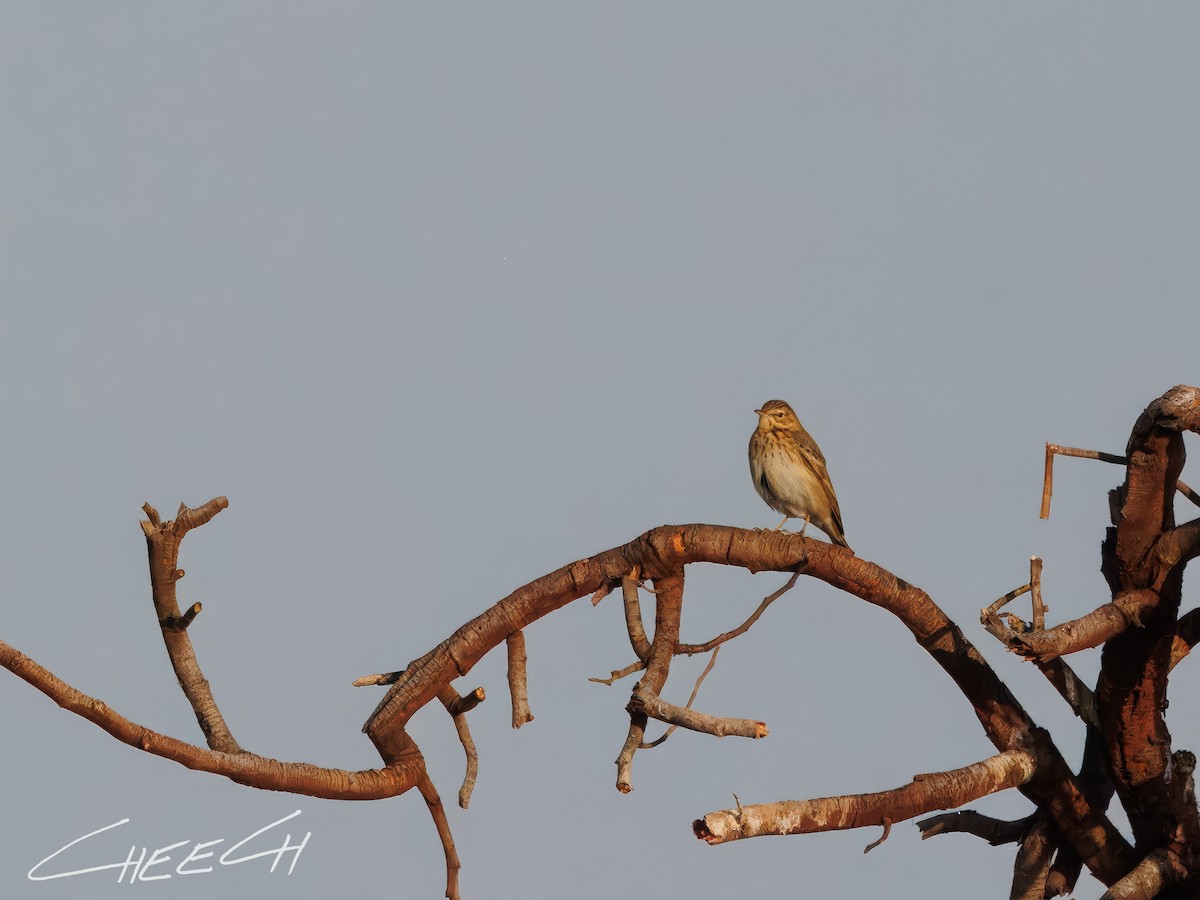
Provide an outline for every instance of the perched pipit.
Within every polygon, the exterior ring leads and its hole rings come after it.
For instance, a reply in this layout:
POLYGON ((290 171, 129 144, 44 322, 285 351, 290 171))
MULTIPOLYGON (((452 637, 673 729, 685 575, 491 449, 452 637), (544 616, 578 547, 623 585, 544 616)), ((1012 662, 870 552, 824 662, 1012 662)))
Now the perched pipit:
POLYGON ((780 400, 771 400, 755 411, 759 416, 758 426, 749 441, 749 462, 755 488, 768 506, 786 516, 776 530, 782 529, 789 518, 800 517, 806 521, 802 533, 810 521, 830 537, 834 544, 849 548, 844 536, 838 501, 829 477, 825 460, 819 447, 802 425, 789 404, 780 400))

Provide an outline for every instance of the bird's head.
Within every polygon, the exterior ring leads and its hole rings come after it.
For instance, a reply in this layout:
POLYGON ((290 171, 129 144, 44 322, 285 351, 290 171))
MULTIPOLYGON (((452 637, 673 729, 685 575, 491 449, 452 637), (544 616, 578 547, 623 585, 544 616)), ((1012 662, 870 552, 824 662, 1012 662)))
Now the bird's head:
POLYGON ((781 400, 770 400, 754 411, 759 415, 758 430, 763 432, 778 431, 798 431, 801 427, 798 417, 788 403, 781 400))

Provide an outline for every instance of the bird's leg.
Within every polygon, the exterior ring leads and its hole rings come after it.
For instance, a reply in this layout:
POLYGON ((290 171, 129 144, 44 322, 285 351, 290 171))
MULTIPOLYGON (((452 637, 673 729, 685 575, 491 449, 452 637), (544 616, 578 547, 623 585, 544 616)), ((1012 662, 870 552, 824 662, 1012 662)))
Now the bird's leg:
POLYGON ((804 523, 799 533, 801 537, 803 536, 807 527, 810 522, 810 515, 803 515, 804 523))
POLYGON ((777 526, 775 530, 782 530, 784 526, 791 517, 789 516, 785 516, 778 526, 777 526))

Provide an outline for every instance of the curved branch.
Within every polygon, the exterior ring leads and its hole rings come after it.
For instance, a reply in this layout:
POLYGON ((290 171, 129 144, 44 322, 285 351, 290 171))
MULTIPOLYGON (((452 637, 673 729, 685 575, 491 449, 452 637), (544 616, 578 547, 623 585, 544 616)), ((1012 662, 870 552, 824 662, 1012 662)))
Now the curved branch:
POLYGON ((635 566, 632 572, 623 577, 621 582, 627 633, 633 650, 638 659, 644 661, 648 658, 650 651, 650 643, 645 632, 640 605, 639 590, 640 586, 637 580, 638 568, 635 566))
POLYGON ((913 782, 898 789, 875 793, 753 805, 711 813, 693 823, 693 830, 697 837, 712 845, 759 836, 813 833, 884 824, 885 820, 902 821, 933 810, 961 805, 987 795, 1028 783, 1036 772, 1036 756, 1029 751, 1010 751, 955 770, 915 776, 913 782))
POLYGON ((1172 567, 1180 563, 1185 563, 1200 555, 1200 519, 1194 519, 1173 529, 1163 536, 1158 545, 1157 550, 1159 557, 1167 567, 1172 567))
POLYGON ((465 673, 512 632, 578 598, 591 595, 605 582, 619 581, 632 565, 640 565, 643 576, 655 578, 682 571, 686 564, 702 562, 744 567, 752 571, 794 572, 796 568, 895 615, 958 686, 974 710, 987 736, 1000 751, 1026 749, 1026 741, 1034 741, 1040 761, 1037 777, 1021 790, 1050 814, 1058 832, 1101 880, 1111 884, 1133 865, 1132 849, 1101 811, 1093 810, 1048 734, 1038 730, 1021 705, 963 633, 924 592, 874 564, 819 541, 792 534, 706 525, 660 526, 619 547, 570 564, 520 588, 462 627, 420 659, 411 662, 363 728, 377 744, 398 735, 415 712, 432 699, 443 684, 465 673))
POLYGON ((680 644, 676 650, 676 654, 694 655, 712 650, 724 643, 745 633, 755 624, 762 614, 771 604, 794 586, 800 574, 799 569, 781 588, 767 596, 745 622, 733 630, 724 633, 702 644, 680 644))
POLYGON ((374 800, 398 796, 417 784, 425 769, 423 757, 414 749, 383 769, 356 771, 330 769, 305 763, 287 763, 246 752, 231 754, 205 749, 159 733, 124 718, 101 701, 80 692, 5 642, 0 641, 0 664, 52 699, 61 707, 94 723, 118 740, 140 750, 171 760, 191 769, 214 773, 250 787, 296 793, 327 799, 374 800))
POLYGON ((1178 856, 1168 848, 1163 848, 1148 854, 1131 872, 1114 884, 1102 895, 1101 900, 1149 900, 1171 885, 1182 882, 1189 877, 1188 871, 1178 856))
POLYGON ((480 686, 467 695, 461 697, 452 686, 448 685, 439 693, 439 699, 451 716, 464 751, 466 762, 466 769, 463 782, 460 788, 458 799, 461 809, 467 809, 477 779, 478 769, 478 754, 465 714, 487 698, 484 689, 480 686))

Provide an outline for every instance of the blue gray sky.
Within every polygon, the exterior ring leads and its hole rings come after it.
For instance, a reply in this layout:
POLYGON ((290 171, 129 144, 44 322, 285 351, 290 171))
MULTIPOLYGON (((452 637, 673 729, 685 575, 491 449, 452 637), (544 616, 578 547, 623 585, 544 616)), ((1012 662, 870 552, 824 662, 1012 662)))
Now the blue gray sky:
MULTIPOLYGON (((744 452, 760 403, 788 399, 825 451, 854 549, 928 591, 965 629, 1075 764, 1083 732, 1037 673, 1001 652, 977 623, 979 607, 1027 580, 1029 555, 1043 555, 1051 619, 1076 617, 1106 598, 1097 555, 1117 470, 1096 462, 1060 461, 1052 519, 1037 520, 1044 441, 1120 452, 1138 411, 1172 384, 1196 381, 1200 16, 1193 5, 884 3, 246 3, 6 4, 0 8, 0 384, 4 384, 5 514, 0 520, 1 636, 69 682, 142 724, 191 741, 201 736, 172 675, 151 610, 139 508, 229 496, 230 508, 184 542, 181 600, 205 604, 191 634, 215 695, 240 742, 263 755, 355 769, 379 764, 359 727, 381 694, 349 685, 358 675, 400 668, 519 584, 666 522, 774 527, 778 519, 752 491, 744 452)), ((533 724, 511 731, 502 653, 491 654, 457 686, 490 694, 471 719, 482 767, 470 811, 450 810, 467 898, 725 895, 734 889, 833 898, 1006 894, 1013 852, 957 835, 922 843, 909 822, 864 858, 879 829, 706 847, 691 836, 692 818, 731 805, 882 789, 992 753, 966 702, 896 620, 821 584, 803 582, 721 656, 696 705, 714 713, 766 719, 772 735, 759 743, 681 733, 636 760, 632 795, 613 790, 630 681, 610 689, 587 682, 631 660, 618 602, 576 603, 527 631, 533 724)), ((25 872, 68 841, 127 817, 130 822, 72 850, 77 867, 124 861, 130 848, 238 839, 298 809, 287 830, 312 836, 289 877, 259 861, 136 886, 143 897, 316 897, 363 888, 406 899, 442 895, 442 852, 419 796, 356 805, 259 792, 134 751, 2 672, 4 805, 0 895, 38 898, 131 896, 112 871, 33 884, 25 872)), ((696 567, 687 577, 684 640, 703 640, 740 622, 783 577, 696 567)), ((411 726, 451 806, 464 764, 449 718, 429 708, 411 726)), ((1179 702, 1169 712, 1177 747, 1200 749, 1200 722, 1179 702)), ((682 703, 705 661, 679 661, 665 696, 682 703)), ((994 815, 1021 817, 1030 806, 1014 793, 976 805, 994 815)), ((1172 695, 1195 691, 1196 666, 1183 665, 1172 695)), ((1092 679, 1093 653, 1072 662, 1092 679)))

